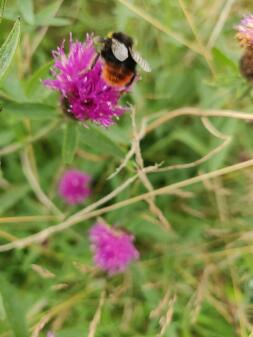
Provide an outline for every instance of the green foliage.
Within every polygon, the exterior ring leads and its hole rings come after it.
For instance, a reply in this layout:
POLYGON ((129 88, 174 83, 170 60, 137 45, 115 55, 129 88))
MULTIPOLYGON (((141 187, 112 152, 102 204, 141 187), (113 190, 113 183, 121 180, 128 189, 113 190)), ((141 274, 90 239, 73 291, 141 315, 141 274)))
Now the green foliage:
POLYGON ((34 23, 34 13, 33 4, 33 0, 19 0, 18 3, 19 9, 23 17, 27 23, 33 25, 34 23))
POLYGON ((78 144, 78 126, 76 122, 74 121, 69 121, 66 125, 62 126, 64 127, 64 133, 62 151, 62 155, 64 164, 71 164, 73 160, 78 144))
POLYGON ((122 158, 122 157, 124 153, 118 143, 112 140, 112 136, 108 130, 104 130, 97 126, 91 125, 90 124, 88 128, 82 127, 80 131, 81 135, 82 133, 81 142, 84 144, 94 153, 102 155, 102 154, 107 155, 113 155, 118 158, 122 158))
POLYGON ((50 232, 54 225, 64 224, 63 230, 32 244, 0 253, 0 337, 30 337, 38 327, 39 337, 45 337, 48 331, 54 330, 56 337, 70 337, 89 336, 91 321, 98 318, 98 309, 101 293, 105 290, 105 300, 93 336, 138 337, 221 337, 250 336, 253 327, 252 312, 253 296, 252 277, 253 271, 252 256, 253 180, 251 167, 214 178, 199 178, 199 182, 150 199, 133 200, 148 190, 141 177, 140 166, 133 155, 113 179, 107 179, 123 163, 133 144, 133 132, 130 111, 122 115, 112 128, 102 128, 89 122, 82 124, 63 114, 58 94, 45 87, 42 81, 51 77, 50 70, 53 64, 52 53, 65 39, 67 51, 69 34, 73 33, 73 38, 83 40, 87 31, 104 37, 110 31, 123 31, 134 37, 137 49, 152 66, 152 72, 148 74, 139 71, 141 78, 120 102, 127 107, 129 103, 135 108, 137 129, 146 124, 147 131, 139 144, 145 167, 157 164, 161 167, 175 165, 174 169, 163 172, 154 172, 147 175, 154 190, 250 159, 253 155, 252 120, 220 116, 224 111, 248 113, 247 117, 252 117, 252 86, 241 77, 238 64, 242 52, 234 37, 234 27, 244 13, 253 10, 251 1, 226 2, 202 0, 126 0, 64 1, 0 0, 0 247, 45 230, 50 232), (92 213, 88 220, 78 219, 81 211, 117 189, 136 173, 140 175, 128 187, 96 209, 107 208, 101 215, 107 223, 125 228, 135 236, 135 243, 140 253, 140 260, 130 266, 126 273, 110 277, 94 268, 88 237, 90 226, 98 220, 92 213), (92 195, 82 205, 68 206, 59 198, 57 185, 61 174, 68 167, 84 170, 92 177, 92 195), (172 226, 172 230, 165 230, 161 218, 150 204, 152 200, 172 226), (198 160, 211 153, 229 136, 232 141, 215 154, 200 162, 198 160), (201 118, 199 112, 215 111, 215 117, 201 118), (149 130, 150 125, 159 121, 157 126, 149 130), (68 219, 77 223, 69 227, 68 219), (195 163, 185 168, 180 164, 195 163))
POLYGON ((20 35, 20 21, 18 18, 7 38, 3 44, 0 48, 0 82, 6 73, 11 64, 17 48, 20 35))
POLYGON ((0 23, 1 23, 4 12, 5 7, 6 3, 7 0, 1 0, 0 5, 0 23))
POLYGON ((15 337, 28 337, 28 333, 25 320, 24 310, 22 304, 22 302, 18 297, 15 290, 3 277, 0 277, 0 286, 3 304, 10 326, 13 332, 15 337))
POLYGON ((29 187, 28 185, 18 186, 18 185, 7 191, 7 192, 0 196, 0 214, 4 214, 9 209, 15 206, 21 199, 25 197, 30 188, 29 187))
POLYGON ((3 105, 3 112, 6 113, 9 118, 13 118, 16 120, 27 118, 34 120, 53 119, 56 117, 56 108, 54 107, 43 104, 35 103, 25 103, 9 102, 5 102, 3 105))

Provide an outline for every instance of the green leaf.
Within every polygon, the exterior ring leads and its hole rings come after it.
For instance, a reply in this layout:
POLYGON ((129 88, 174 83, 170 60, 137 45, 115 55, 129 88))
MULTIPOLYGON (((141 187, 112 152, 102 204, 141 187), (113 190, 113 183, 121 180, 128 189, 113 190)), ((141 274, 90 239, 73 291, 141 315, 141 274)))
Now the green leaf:
POLYGON ((229 68, 230 71, 238 72, 238 66, 236 62, 228 55, 222 50, 218 48, 213 48, 212 52, 213 54, 214 60, 218 67, 219 66, 223 71, 224 74, 224 68, 229 68))
POLYGON ((15 336, 16 337, 28 337, 28 332, 25 319, 24 310, 23 305, 22 307, 22 302, 17 296, 15 288, 13 288, 1 275, 0 278, 0 289, 6 314, 11 328, 15 336))
POLYGON ((54 61, 50 61, 45 64, 33 73, 33 74, 29 79, 26 85, 25 91, 28 98, 34 101, 42 100, 45 94, 49 92, 49 90, 42 85, 41 80, 42 79, 48 76, 50 68, 53 65, 54 61))
POLYGON ((7 0, 2 0, 0 3, 0 23, 1 23, 3 16, 6 3, 7 0))
POLYGON ((6 145, 11 143, 14 139, 15 135, 13 131, 14 130, 9 130, 7 129, 3 131, 1 129, 0 145, 0 147, 6 146, 6 145))
POLYGON ((191 130, 187 131, 189 130, 180 129, 182 130, 177 130, 171 135, 172 139, 181 142, 190 148, 195 152, 201 155, 204 155, 206 151, 206 146, 199 141, 198 135, 194 134, 191 130))
POLYGON ((63 0, 58 0, 45 7, 37 14, 35 19, 36 25, 45 26, 51 25, 50 24, 52 19, 54 18, 58 11, 61 5, 63 0))
POLYGON ((6 314, 4 306, 3 299, 1 293, 0 294, 0 320, 3 320, 1 321, 5 320, 6 316, 6 314))
POLYGON ((11 208, 27 194, 30 189, 31 188, 27 185, 21 185, 23 186, 18 186, 11 188, 3 194, 1 195, 0 200, 0 214, 4 214, 5 212, 11 208))
POLYGON ((31 0, 18 0, 18 4, 20 11, 21 12, 23 17, 26 22, 32 25, 33 23, 34 25, 34 16, 33 5, 33 1, 31 0))
POLYGON ((66 26, 71 24, 71 20, 64 18, 57 17, 55 18, 50 19, 47 23, 49 26, 53 26, 57 27, 66 26))
POLYGON ((116 156, 117 158, 121 158, 125 155, 121 148, 117 143, 118 142, 113 142, 110 138, 110 130, 103 130, 102 126, 89 125, 89 128, 86 128, 82 127, 81 131, 80 131, 82 143, 88 146, 89 146, 92 151, 92 152, 103 155, 108 155, 116 156))
POLYGON ((15 23, 12 29, 7 38, 3 44, 0 49, 0 82, 3 77, 7 71, 12 61, 18 45, 20 34, 20 20, 18 19, 15 23))
POLYGON ((57 334, 57 337, 74 337, 84 335, 88 335, 88 328, 83 326, 76 326, 74 327, 68 328, 64 328, 60 330, 57 334))
MULTIPOLYGON (((228 145, 222 151, 215 155, 208 163, 209 170, 212 171, 216 170, 224 166, 232 149, 233 141, 228 145)), ((227 119, 223 125, 220 122, 221 126, 217 129, 222 129, 222 133, 223 133, 232 137, 235 136, 239 126, 238 120, 234 119, 227 119)), ((217 146, 217 139, 215 139, 210 143, 212 144, 212 148, 214 148, 217 146)), ((222 143, 219 139, 218 143, 222 143)))
POLYGON ((75 121, 69 121, 64 127, 64 135, 62 151, 63 162, 66 164, 70 164, 73 160, 76 148, 77 148, 78 140, 78 123, 75 121))
POLYGON ((9 102, 9 101, 2 104, 4 113, 8 113, 12 114, 12 117, 16 119, 21 119, 25 117, 36 120, 39 119, 53 119, 56 117, 57 111, 55 107, 50 106, 38 103, 25 103, 9 102))
MULTIPOLYGON (((1 88, 4 93, 2 97, 9 101, 19 102, 23 102, 27 100, 24 90, 22 81, 16 76, 16 71, 13 70, 15 69, 11 69, 5 77, 4 75, 4 81, 1 82, 1 88)), ((10 68, 15 68, 13 67, 12 67, 10 68)))

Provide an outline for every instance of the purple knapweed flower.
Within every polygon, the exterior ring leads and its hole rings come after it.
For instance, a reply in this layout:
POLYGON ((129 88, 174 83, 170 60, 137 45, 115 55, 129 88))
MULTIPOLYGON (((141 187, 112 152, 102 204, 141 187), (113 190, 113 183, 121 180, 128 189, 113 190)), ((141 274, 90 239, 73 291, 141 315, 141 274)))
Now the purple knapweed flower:
POLYGON ((73 41, 70 34, 69 48, 69 52, 65 53, 64 42, 53 53, 55 63, 51 71, 55 79, 48 79, 43 82, 47 87, 58 91, 61 93, 64 109, 74 118, 81 121, 91 120, 93 122, 107 127, 113 124, 113 118, 121 115, 127 109, 117 105, 121 94, 121 90, 110 86, 102 79, 101 75, 103 62, 100 57, 97 60, 93 65, 97 55, 91 35, 87 35, 85 42, 73 41))
POLYGON ((68 204, 72 205, 81 203, 89 196, 91 191, 90 192, 89 184, 91 179, 90 176, 83 172, 78 170, 72 169, 67 171, 66 171, 60 179, 58 188, 59 194, 68 204))
POLYGON ((55 337, 54 333, 50 331, 49 330, 46 337, 55 337))
POLYGON ((246 15, 241 21, 239 25, 237 26, 236 27, 237 32, 236 36, 240 43, 242 47, 247 47, 245 48, 252 47, 253 49, 253 15, 246 15))
POLYGON ((96 223, 91 229, 89 234, 90 236, 91 247, 94 252, 94 261, 97 266, 111 275, 123 272, 132 261, 139 258, 139 254, 133 243, 134 239, 134 236, 127 233, 122 230, 114 229, 103 223, 96 223))

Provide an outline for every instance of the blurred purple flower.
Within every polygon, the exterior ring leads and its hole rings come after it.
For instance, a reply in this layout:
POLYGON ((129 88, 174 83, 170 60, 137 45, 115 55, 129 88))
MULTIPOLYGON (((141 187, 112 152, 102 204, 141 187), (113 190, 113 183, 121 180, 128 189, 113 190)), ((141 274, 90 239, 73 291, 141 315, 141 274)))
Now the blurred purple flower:
POLYGON ((238 26, 236 26, 237 33, 236 36, 243 48, 244 47, 252 47, 253 49, 253 15, 248 15, 243 18, 238 26))
POLYGON ((114 229, 103 223, 96 223, 91 229, 89 234, 90 238, 91 246, 94 252, 94 261, 97 266, 103 270, 109 273, 110 275, 123 272, 132 261, 139 258, 139 254, 133 243, 134 236, 126 233, 122 230, 114 229))
POLYGON ((59 194, 68 204, 72 205, 82 203, 90 194, 89 181, 90 183, 91 178, 87 174, 83 172, 78 170, 73 169, 65 172, 61 178, 59 182, 59 194))
POLYGON ((113 118, 121 115, 126 109, 118 105, 118 101, 120 97, 121 93, 119 89, 110 87, 101 77, 102 67, 102 61, 99 57, 97 62, 92 66, 96 57, 97 53, 94 47, 92 36, 87 35, 85 42, 73 41, 70 34, 69 49, 68 55, 65 51, 65 42, 52 53, 55 61, 53 69, 51 71, 55 79, 48 79, 43 82, 46 86, 61 93, 64 109, 76 119, 82 121, 91 120, 92 122, 100 124, 106 127, 113 124, 113 118))
POLYGON ((47 337, 55 337, 54 333, 50 331, 47 333, 47 337))

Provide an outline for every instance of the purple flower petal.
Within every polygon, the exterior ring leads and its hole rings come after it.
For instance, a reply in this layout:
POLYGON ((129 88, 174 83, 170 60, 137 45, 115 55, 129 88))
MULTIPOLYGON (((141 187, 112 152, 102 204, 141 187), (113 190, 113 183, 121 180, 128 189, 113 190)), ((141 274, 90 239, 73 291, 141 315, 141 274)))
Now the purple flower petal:
POLYGON ((97 266, 111 275, 114 274, 124 272, 128 265, 134 260, 139 259, 139 254, 133 243, 134 237, 133 235, 128 234, 121 230, 117 230, 113 229, 105 224, 101 223, 97 223, 91 228, 90 233, 90 240, 92 247, 94 251, 94 261, 97 266))
POLYGON ((87 35, 86 41, 82 43, 78 41, 73 41, 70 35, 68 55, 65 51, 64 43, 53 52, 53 56, 55 61, 54 65, 51 71, 54 79, 45 80, 44 83, 48 88, 59 91, 67 104, 68 112, 72 114, 75 119, 82 121, 90 120, 95 123, 100 124, 106 127, 114 124, 114 117, 119 116, 127 110, 117 104, 121 95, 121 91, 117 88, 109 86, 101 77, 103 61, 99 58, 94 66, 92 67, 97 54, 93 44, 92 36, 87 35))
POLYGON ((89 181, 90 183, 91 178, 85 173, 81 171, 72 169, 65 172, 61 178, 59 182, 58 191, 59 189, 59 194, 66 202, 67 203, 71 205, 82 203, 90 194, 89 181))
POLYGON ((243 18, 238 26, 236 26, 237 34, 236 36, 243 47, 253 47, 253 15, 248 15, 243 18))

